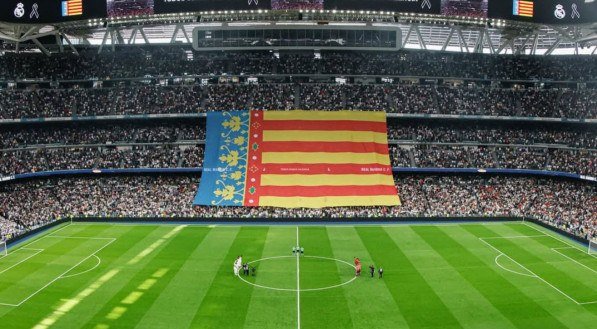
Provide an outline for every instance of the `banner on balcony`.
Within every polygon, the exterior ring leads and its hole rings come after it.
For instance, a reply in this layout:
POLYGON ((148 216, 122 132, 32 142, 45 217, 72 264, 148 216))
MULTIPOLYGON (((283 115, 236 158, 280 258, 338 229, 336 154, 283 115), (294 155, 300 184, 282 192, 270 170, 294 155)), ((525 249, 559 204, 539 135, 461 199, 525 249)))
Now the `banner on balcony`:
POLYGON ((265 206, 291 208, 301 207, 314 208, 345 206, 395 206, 400 204, 393 178, 388 149, 386 112, 338 111, 253 111, 208 112, 207 117, 207 133, 204 166, 199 189, 194 201, 194 205, 227 206, 265 206))

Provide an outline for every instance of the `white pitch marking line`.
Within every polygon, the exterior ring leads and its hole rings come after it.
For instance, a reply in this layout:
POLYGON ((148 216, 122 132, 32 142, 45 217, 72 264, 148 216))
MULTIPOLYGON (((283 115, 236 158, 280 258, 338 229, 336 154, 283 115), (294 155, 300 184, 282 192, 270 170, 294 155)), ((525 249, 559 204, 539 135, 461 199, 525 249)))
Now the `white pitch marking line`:
MULTIPOLYGON (((298 329, 302 328, 301 327, 300 320, 301 319, 300 312, 300 259, 300 250, 296 253, 296 257, 297 263, 296 261, 297 269, 297 290, 296 288, 297 294, 297 321, 298 329)), ((300 227, 296 226, 296 244, 298 248, 300 248, 299 235, 299 228, 300 227)))
MULTIPOLYGON (((595 270, 589 267, 584 264, 583 264, 572 258, 558 251, 557 249, 562 249, 560 248, 551 248, 551 250, 561 255, 570 260, 571 260, 581 266, 586 268, 591 271, 595 273, 597 273, 595 270)), ((566 248, 569 249, 571 248, 566 248)))
POLYGON ((569 242, 551 234, 548 234, 530 224, 526 222, 523 223, 523 224, 539 232, 547 235, 555 239, 583 252, 583 253, 587 253, 590 256, 597 258, 597 255, 589 254, 586 250, 579 247, 569 242))
POLYGON ((48 235, 45 237, 53 238, 72 239, 78 239, 97 240, 111 240, 116 238, 102 237, 91 237, 73 236, 62 236, 52 235, 48 235))
POLYGON ((504 270, 512 273, 524 276, 529 276, 527 277, 535 278, 535 276, 528 274, 515 271, 507 268, 501 265, 498 261, 498 259, 502 256, 504 256, 504 254, 498 254, 494 260, 495 264, 504 270))
POLYGON ((101 263, 101 259, 96 255, 91 255, 97 259, 97 261, 96 265, 89 269, 82 272, 73 274, 71 275, 61 276, 61 280, 62 279, 68 278, 84 274, 93 270, 98 267, 101 263))
POLYGON ((56 281, 60 279, 69 272, 81 264, 88 259, 94 256, 94 255, 102 250, 114 242, 116 240, 115 238, 94 252, 90 255, 86 257, 78 263, 73 266, 48 283, 27 297, 15 306, 19 306, 21 305, 40 292, 49 286, 56 281))
POLYGON ((591 302, 587 302, 577 303, 580 305, 593 304, 597 303, 597 301, 589 301, 591 302))
POLYGON ((5 269, 1 271, 0 270, 0 274, 2 274, 11 269, 15 267, 29 259, 37 255, 43 251, 45 249, 24 249, 27 250, 33 250, 37 251, 37 252, 27 257, 20 261, 5 269))
POLYGON ((503 252, 489 243, 483 240, 483 237, 478 239, 499 253, 503 254, 521 267, 523 268, 533 275, 538 279, 542 281, 572 301, 578 305, 580 304, 580 303, 553 285, 536 274, 503 252))
POLYGON ((548 236, 548 237, 550 236, 546 234, 543 234, 539 235, 527 235, 509 236, 490 237, 484 237, 481 239, 511 239, 524 238, 528 238, 543 237, 548 236))
MULTIPOLYGON (((239 274, 237 277, 244 282, 250 285, 260 288, 278 291, 296 292, 298 290, 291 288, 279 288, 266 286, 253 283, 246 280, 239 274)), ((301 289, 300 292, 319 291, 326 290, 335 288, 343 286, 353 282, 357 277, 353 276, 351 280, 335 285, 325 287, 301 289)), ((346 261, 338 259, 328 257, 316 256, 303 256, 301 257, 319 259, 330 260, 346 264, 354 269, 355 267, 354 265, 346 261)), ((251 261, 246 264, 250 264, 248 265, 255 263, 263 261, 276 259, 287 258, 293 258, 296 256, 285 255, 283 256, 275 256, 263 258, 256 260, 251 261)))

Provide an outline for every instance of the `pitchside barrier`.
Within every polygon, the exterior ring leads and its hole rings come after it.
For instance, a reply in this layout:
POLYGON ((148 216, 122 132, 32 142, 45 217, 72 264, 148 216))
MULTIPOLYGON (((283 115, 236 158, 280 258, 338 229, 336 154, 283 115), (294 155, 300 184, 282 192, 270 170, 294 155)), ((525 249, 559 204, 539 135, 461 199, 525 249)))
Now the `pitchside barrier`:
POLYGON ((65 223, 115 223, 148 224, 188 223, 210 225, 226 224, 259 225, 283 225, 287 224, 322 225, 355 225, 360 224, 373 225, 404 224, 422 224, 426 223, 433 224, 488 222, 518 222, 523 221, 534 223, 582 244, 595 251, 595 242, 591 245, 589 240, 572 234, 531 217, 480 217, 412 217, 390 218, 278 218, 274 220, 270 218, 202 218, 180 217, 76 217, 62 218, 6 241, 8 247, 43 232, 52 227, 65 223))

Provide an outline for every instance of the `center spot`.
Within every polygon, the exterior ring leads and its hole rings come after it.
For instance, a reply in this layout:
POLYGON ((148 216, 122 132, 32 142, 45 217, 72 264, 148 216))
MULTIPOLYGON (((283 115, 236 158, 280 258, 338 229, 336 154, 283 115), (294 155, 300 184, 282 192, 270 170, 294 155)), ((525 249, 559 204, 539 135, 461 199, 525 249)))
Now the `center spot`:
MULTIPOLYGON (((355 279, 354 272, 354 266, 347 261, 325 257, 302 255, 299 260, 300 284, 300 291, 313 291, 330 289, 342 286, 350 283, 355 279)), ((244 282, 259 288, 282 291, 297 291, 297 266, 296 268, 297 257, 292 255, 282 256, 268 257, 249 262, 249 265, 256 268, 256 275, 245 276, 241 274, 238 278, 244 282)))

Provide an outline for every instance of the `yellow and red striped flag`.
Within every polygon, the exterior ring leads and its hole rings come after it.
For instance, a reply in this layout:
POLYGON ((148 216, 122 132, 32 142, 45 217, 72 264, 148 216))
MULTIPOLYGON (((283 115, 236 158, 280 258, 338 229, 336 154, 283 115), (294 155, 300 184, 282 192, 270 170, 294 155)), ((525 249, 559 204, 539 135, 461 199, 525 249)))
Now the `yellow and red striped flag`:
POLYGON ((204 172, 195 204, 265 206, 290 208, 301 207, 315 208, 341 206, 394 206, 400 204, 393 178, 388 149, 386 112, 336 111, 250 111, 248 117, 243 116, 243 111, 221 113, 227 118, 219 120, 210 120, 215 114, 208 114, 207 145, 204 172), (211 154, 210 146, 213 142, 218 154, 211 154), (216 141, 218 135, 230 142, 216 141), (216 124, 227 129, 214 129, 216 124), (244 142, 234 149, 235 142, 244 142))
POLYGON ((513 0, 513 15, 527 17, 533 17, 534 13, 534 3, 533 1, 521 0, 513 0))
POLYGON ((82 0, 68 0, 66 1, 62 1, 62 16, 65 17, 71 16, 82 15, 83 13, 83 5, 82 0))

